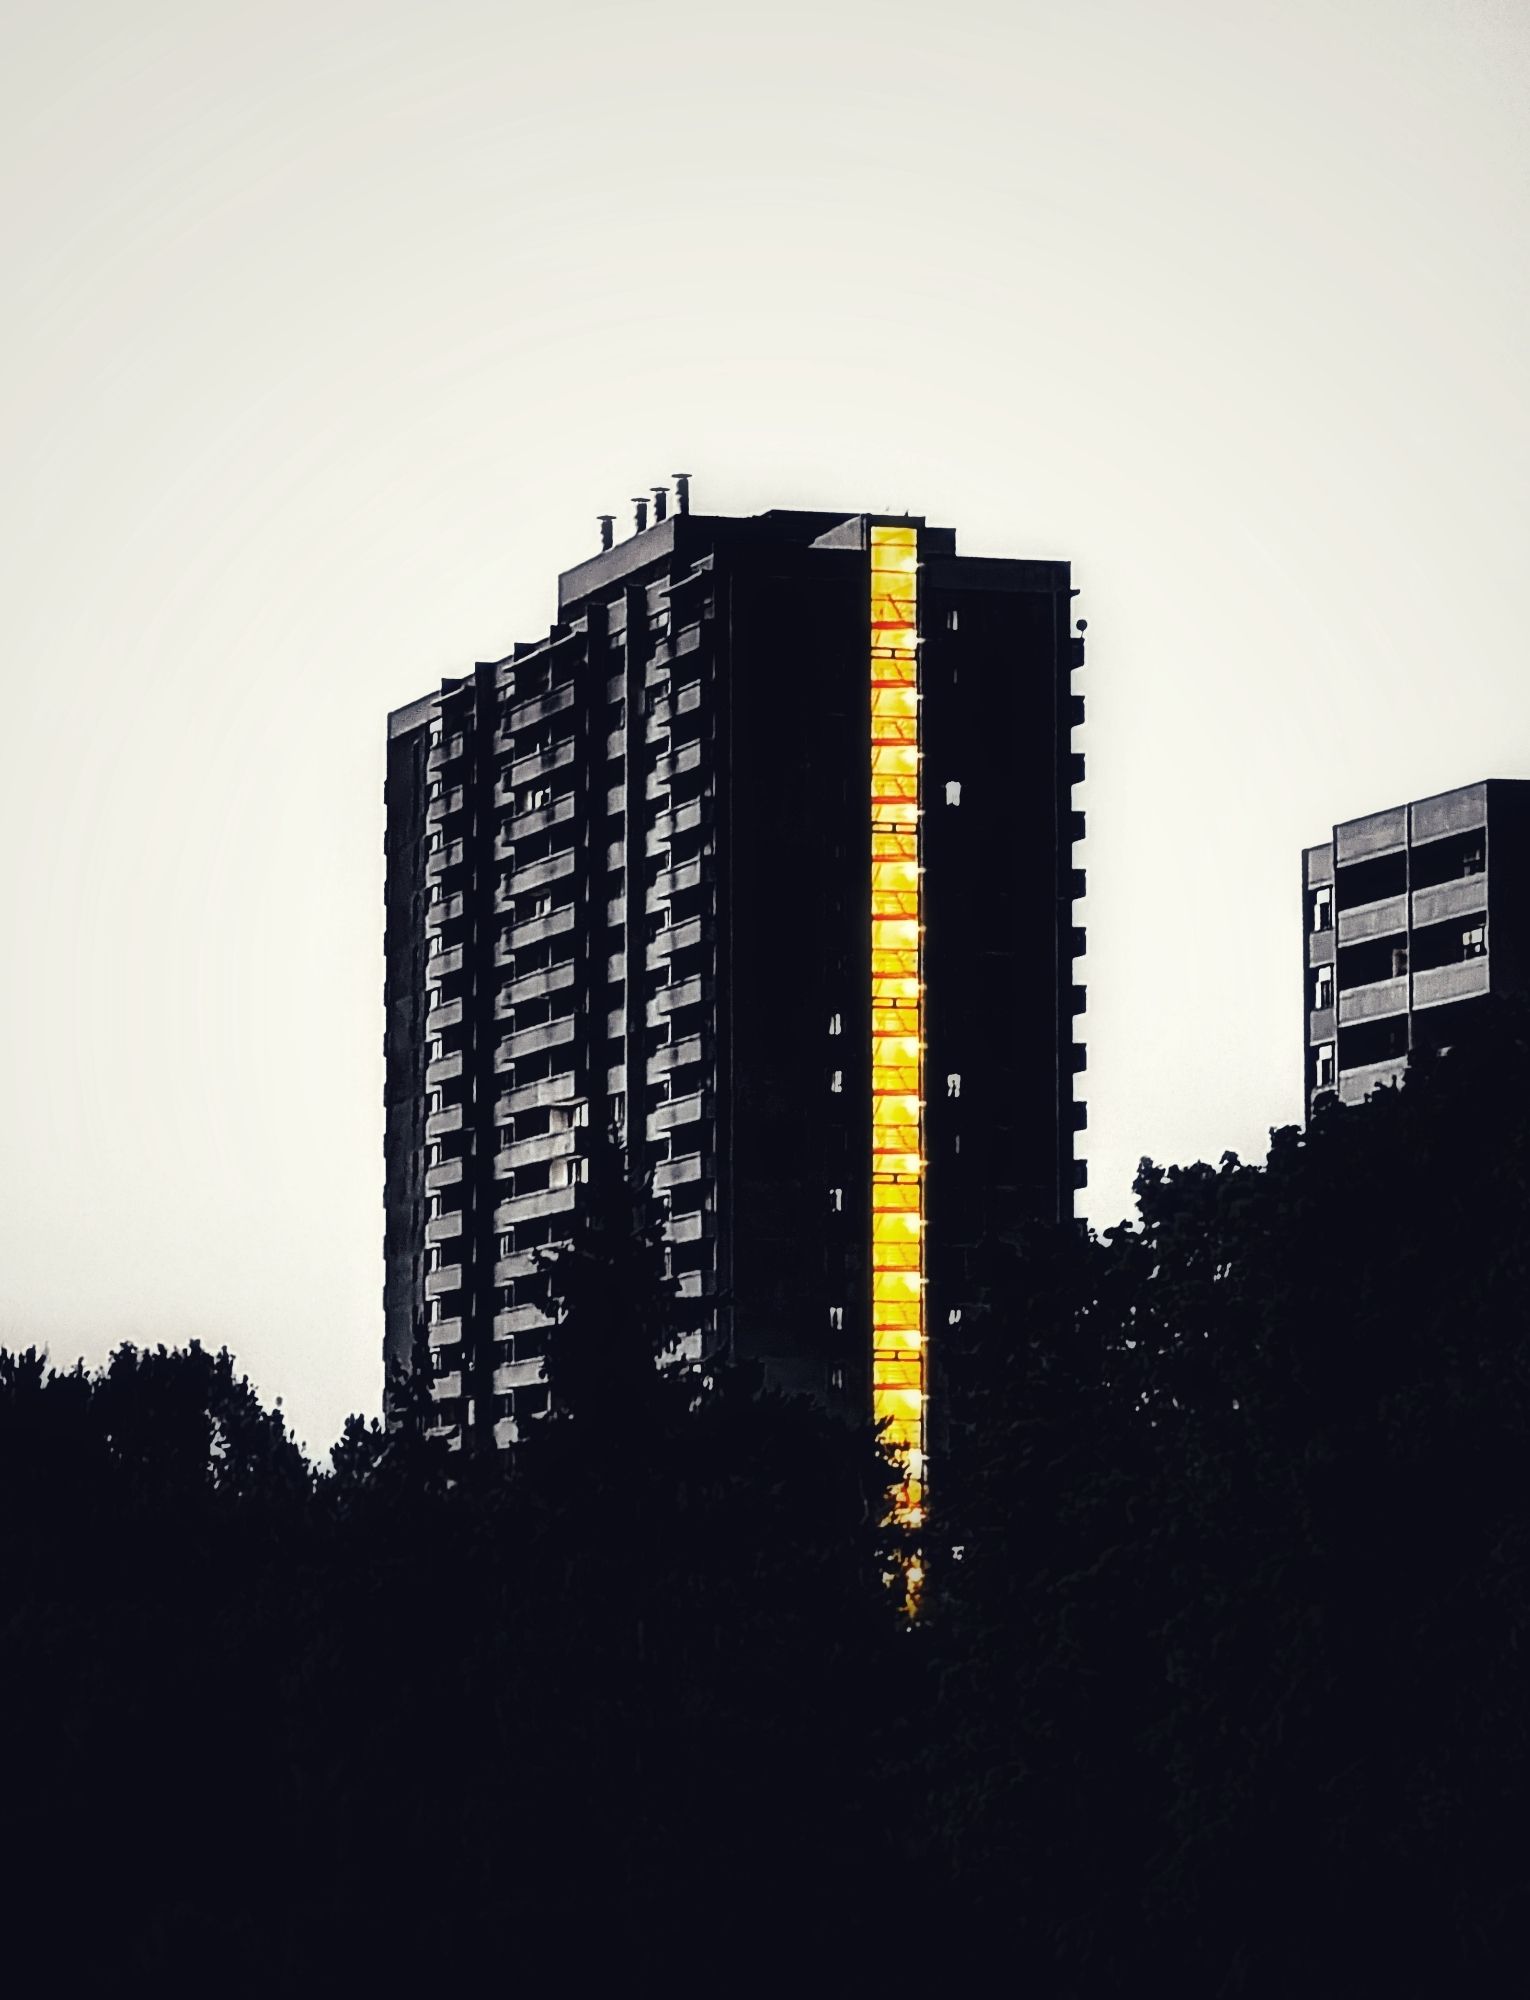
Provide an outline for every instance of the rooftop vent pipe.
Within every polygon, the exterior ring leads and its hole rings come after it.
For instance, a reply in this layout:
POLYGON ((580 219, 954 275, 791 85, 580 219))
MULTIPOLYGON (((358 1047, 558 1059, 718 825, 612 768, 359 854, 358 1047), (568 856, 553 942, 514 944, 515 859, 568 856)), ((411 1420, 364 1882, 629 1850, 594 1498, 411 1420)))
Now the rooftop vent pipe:
POLYGON ((633 502, 635 513, 635 529, 639 534, 647 528, 647 518, 648 500, 646 496, 634 496, 633 502))
POLYGON ((674 483, 676 498, 676 510, 679 515, 687 515, 689 511, 689 491, 691 474, 686 473, 673 473, 671 477, 674 483))
POLYGON ((664 521, 667 514, 668 492, 667 487, 660 485, 652 489, 654 505, 654 519, 655 525, 664 521))
POLYGON ((607 514, 603 514, 598 517, 600 529, 600 544, 602 552, 611 549, 614 541, 614 516, 607 514))

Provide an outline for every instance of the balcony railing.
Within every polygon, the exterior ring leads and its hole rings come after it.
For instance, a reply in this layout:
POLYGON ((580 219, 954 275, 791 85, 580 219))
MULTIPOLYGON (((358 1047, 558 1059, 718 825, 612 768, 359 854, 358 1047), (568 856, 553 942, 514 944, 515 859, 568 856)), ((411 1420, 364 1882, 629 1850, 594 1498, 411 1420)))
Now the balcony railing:
POLYGON ((1453 1000, 1478 996, 1487 993, 1490 985, 1489 958, 1483 955, 1470 959, 1420 970, 1413 976, 1414 1007, 1421 1008, 1453 1000))
POLYGON ((1340 943, 1348 943, 1405 930, 1407 921, 1406 896, 1399 894, 1376 902, 1340 911, 1338 917, 1338 937, 1340 943))
POLYGON ((1339 996, 1339 1021, 1343 1024, 1405 1012, 1408 1005, 1408 981, 1405 975, 1342 990, 1339 996))
POLYGON ((1413 891, 1413 923, 1417 928, 1439 921, 1486 912, 1488 901, 1488 877, 1484 870, 1475 874, 1413 891))

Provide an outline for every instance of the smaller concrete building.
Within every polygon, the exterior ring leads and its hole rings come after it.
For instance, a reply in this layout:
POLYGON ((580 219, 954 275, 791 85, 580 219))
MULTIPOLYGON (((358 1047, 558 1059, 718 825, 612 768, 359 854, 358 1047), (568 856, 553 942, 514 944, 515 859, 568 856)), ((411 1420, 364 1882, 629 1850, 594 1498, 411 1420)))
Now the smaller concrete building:
POLYGON ((1530 781, 1489 780, 1339 824, 1329 841, 1303 851, 1305 1099, 1308 1115, 1328 1095, 1353 1104, 1402 1074, 1414 1049, 1447 1047, 1468 1031, 1484 995, 1530 992, 1530 781))

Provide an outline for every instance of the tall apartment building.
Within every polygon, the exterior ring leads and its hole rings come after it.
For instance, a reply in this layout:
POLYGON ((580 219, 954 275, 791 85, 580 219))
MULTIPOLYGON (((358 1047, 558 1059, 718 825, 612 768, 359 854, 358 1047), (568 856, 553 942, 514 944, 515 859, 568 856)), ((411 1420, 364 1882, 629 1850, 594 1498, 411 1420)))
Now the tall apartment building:
POLYGON ((552 630, 391 716, 387 776, 387 1358, 406 1366, 418 1328, 428 1335, 440 1424, 506 1442, 546 1405, 543 1320, 531 1253, 567 1232, 597 1133, 613 1129, 666 1210, 666 1257, 704 1320, 691 1345, 757 1361, 768 1383, 887 1419, 918 1495, 940 1332, 972 1303, 974 1249, 1024 1219, 1072 1217, 1078 1012, 1074 845, 1084 832, 1070 792, 1083 767, 1069 736, 1083 716, 1067 563, 957 556, 954 532, 906 517, 785 511, 732 519, 691 514, 683 482, 673 513, 657 488, 654 517, 563 574, 552 630))
POLYGON ((1483 995, 1530 991, 1530 781, 1489 780, 1340 824, 1329 842, 1304 850, 1306 1104, 1309 1114, 1327 1094, 1352 1104, 1401 1075, 1413 1049, 1448 1046, 1468 1032, 1483 995))

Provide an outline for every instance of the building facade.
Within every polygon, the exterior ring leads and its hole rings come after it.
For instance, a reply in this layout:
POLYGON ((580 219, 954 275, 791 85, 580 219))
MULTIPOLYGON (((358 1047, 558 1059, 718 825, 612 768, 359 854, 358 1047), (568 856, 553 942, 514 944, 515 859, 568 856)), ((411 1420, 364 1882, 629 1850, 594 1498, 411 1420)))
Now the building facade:
POLYGON ((394 1369, 427 1337, 439 1424, 462 1441, 509 1440, 546 1406, 543 1318, 532 1253, 565 1235, 599 1134, 613 1131, 665 1210, 666 1258, 703 1320, 690 1345, 758 1363, 767 1383, 886 1419, 918 1499, 941 1331, 971 1305, 977 1247, 1029 1218, 1072 1218, 1079 1014, 1075 783, 1083 774, 1070 734, 1083 718, 1067 563, 959 557, 953 532, 905 517, 776 511, 745 519, 694 514, 680 501, 563 575, 549 635, 440 688, 390 717, 387 773, 386 1348, 394 1369))
POLYGON ((1530 927, 1525 914, 1530 871, 1530 782, 1489 780, 1340 824, 1329 842, 1304 850, 1305 1103, 1309 1114, 1328 1095, 1352 1104, 1402 1075, 1413 1049, 1448 1046, 1470 1030, 1474 1012, 1487 993, 1521 994, 1530 989, 1530 927))

